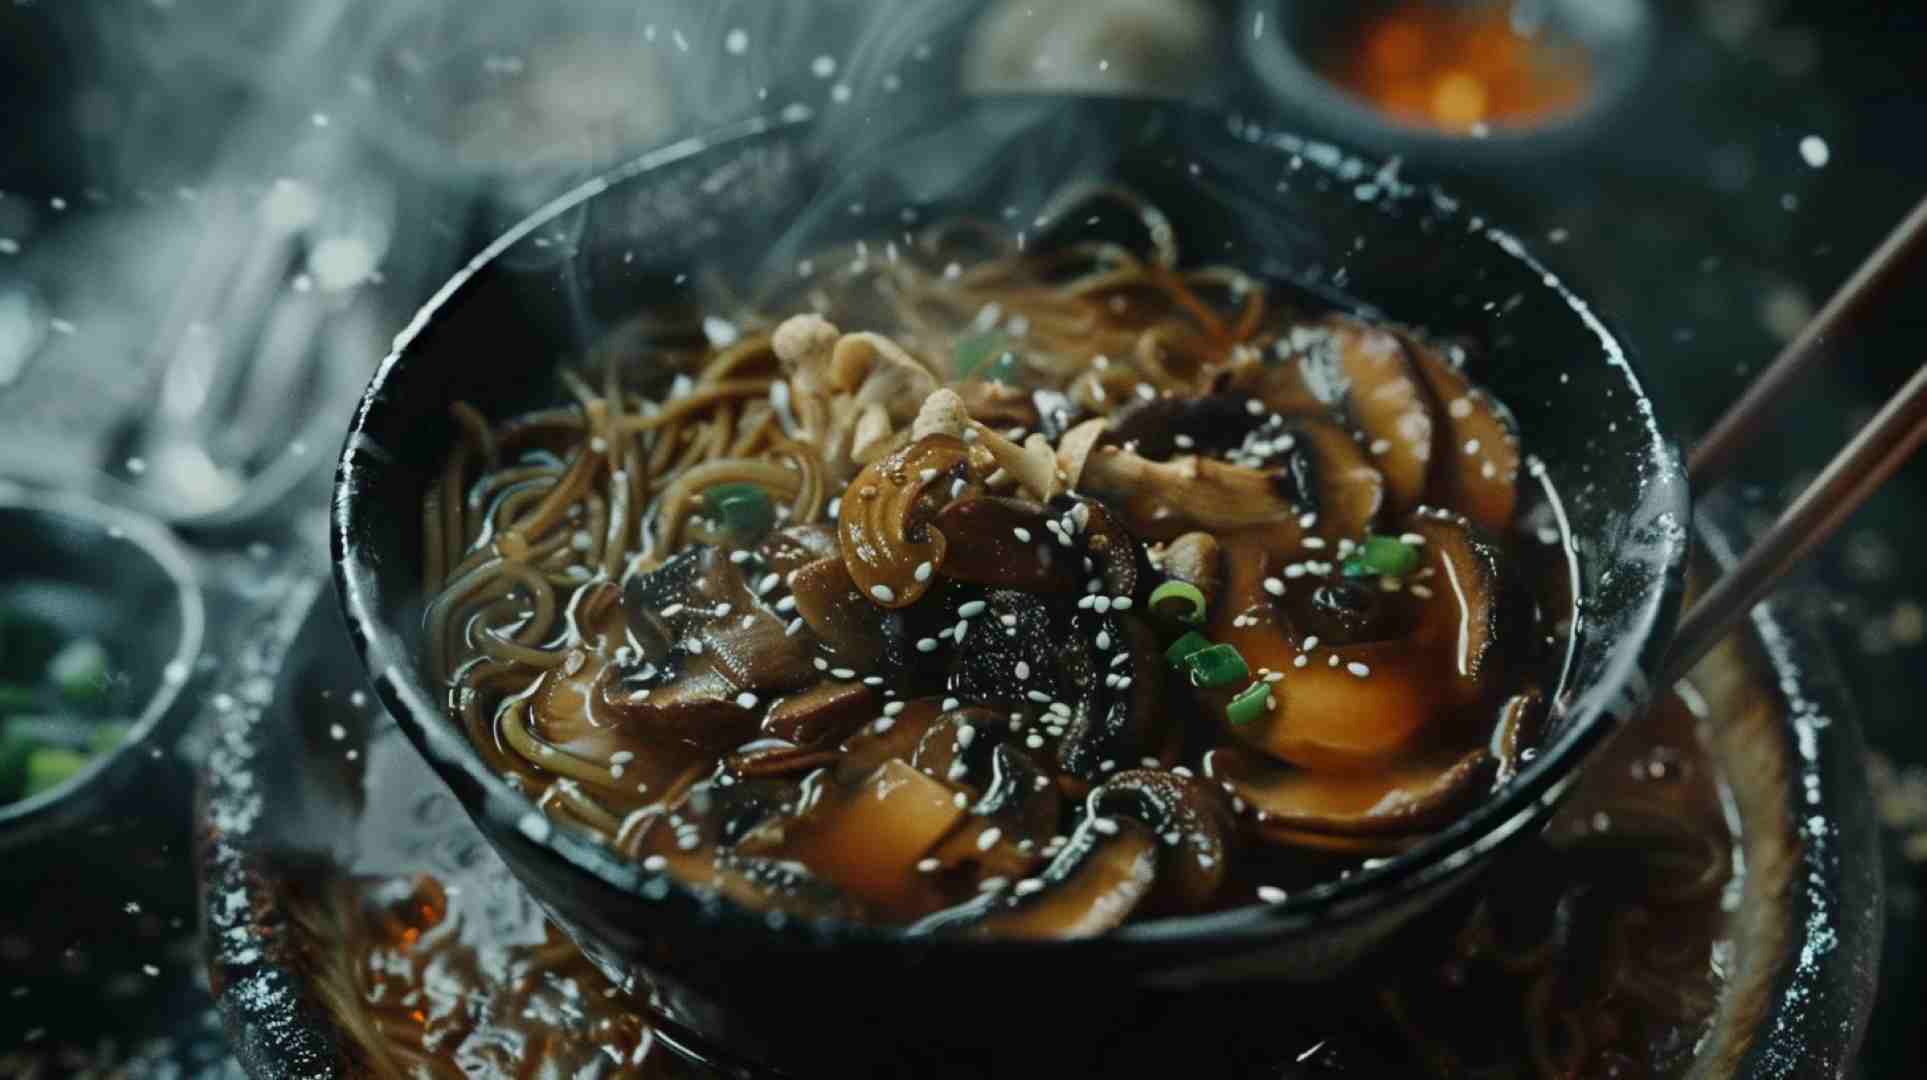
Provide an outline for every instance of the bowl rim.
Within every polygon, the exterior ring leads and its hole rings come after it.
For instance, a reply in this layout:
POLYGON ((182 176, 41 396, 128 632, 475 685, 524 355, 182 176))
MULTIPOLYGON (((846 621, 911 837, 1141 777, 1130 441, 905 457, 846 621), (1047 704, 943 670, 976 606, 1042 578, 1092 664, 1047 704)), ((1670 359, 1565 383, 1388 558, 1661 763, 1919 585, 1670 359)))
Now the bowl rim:
POLYGON ((1109 95, 1020 93, 950 95, 951 106, 975 109, 1041 104, 1181 113, 1263 151, 1302 157, 1304 164, 1340 176, 1379 176, 1392 197, 1426 200, 1428 211, 1465 223, 1557 297, 1598 341, 1601 355, 1635 401, 1650 467, 1635 522, 1656 528, 1647 565, 1653 570, 1615 628, 1597 684, 1571 708, 1571 728, 1499 792, 1407 850, 1339 878, 1292 894, 1283 901, 1125 925, 1102 936, 1077 940, 968 941, 908 933, 905 928, 823 919, 772 919, 617 858, 583 829, 547 818, 489 767, 442 711, 402 638, 380 618, 381 571, 353 539, 365 510, 357 493, 364 472, 377 471, 391 460, 367 430, 383 407, 387 382, 452 300, 498 257, 555 218, 624 182, 712 150, 810 126, 819 114, 800 103, 683 138, 631 158, 555 197, 488 244, 436 291, 402 330, 372 376, 351 421, 337 464, 330 513, 330 543, 337 598, 356 652, 384 705, 445 778, 451 768, 481 792, 479 813, 619 892, 659 903, 672 898, 692 908, 699 925, 738 927, 772 940, 913 946, 923 952, 1057 949, 1067 952, 1123 945, 1164 946, 1252 943, 1323 925, 1339 924, 1423 893, 1490 855, 1550 812, 1576 780, 1578 763, 1625 718, 1643 707, 1680 602, 1690 544, 1685 476, 1678 451, 1627 350, 1585 302, 1517 239, 1437 189, 1396 180, 1378 161, 1329 142, 1282 132, 1263 133, 1248 119, 1207 105, 1109 95))
POLYGON ((112 750, 92 756, 84 767, 57 785, 28 798, 0 804, 0 833, 23 827, 65 803, 114 768, 114 763, 148 740, 190 682, 193 665, 201 653, 206 626, 205 601, 191 560, 165 527, 142 514, 70 492, 40 488, 0 478, 0 509, 25 511, 52 518, 64 518, 109 531, 117 531, 160 570, 173 587, 180 634, 173 653, 163 662, 162 675, 150 692, 125 736, 112 750), (169 677, 168 672, 179 672, 180 678, 169 677))
MULTIPOLYGON (((1596 71, 1592 93, 1575 109, 1531 119, 1521 124, 1492 124, 1483 135, 1461 134, 1396 119, 1336 84, 1312 66, 1297 43, 1280 30, 1268 33, 1240 34, 1242 52, 1258 84, 1276 99, 1302 108, 1310 118, 1331 125, 1380 150, 1394 149, 1431 159, 1444 154, 1489 159, 1585 137, 1628 103, 1651 59, 1659 14, 1649 0, 1617 0, 1636 16, 1609 49, 1623 55, 1609 70, 1596 71)), ((1248 0, 1241 6, 1246 26, 1277 11, 1283 0, 1248 0)), ((1594 42, 1579 43, 1596 65, 1602 51, 1594 42)), ((1594 0, 1556 0, 1555 6, 1585 6, 1594 0)))

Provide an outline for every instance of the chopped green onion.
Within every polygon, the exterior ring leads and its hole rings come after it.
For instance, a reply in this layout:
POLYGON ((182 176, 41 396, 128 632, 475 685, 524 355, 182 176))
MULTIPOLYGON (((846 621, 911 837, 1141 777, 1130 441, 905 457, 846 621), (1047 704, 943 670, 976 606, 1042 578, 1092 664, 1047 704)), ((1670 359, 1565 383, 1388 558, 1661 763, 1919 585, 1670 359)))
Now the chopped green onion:
POLYGON ((1174 667, 1182 665, 1190 655, 1211 647, 1212 643, 1202 635, 1194 631, 1187 631, 1174 642, 1165 652, 1166 659, 1174 667))
POLYGON ((97 701, 105 696, 108 686, 108 656, 104 648, 92 638, 79 638, 67 644, 50 661, 47 670, 48 678, 60 688, 62 695, 70 701, 83 702, 97 701))
POLYGON ((958 378, 967 379, 979 374, 979 370, 1008 354, 1008 344, 1006 336, 1000 331, 989 330, 967 335, 959 339, 955 347, 954 360, 958 378))
POLYGON ((1269 712, 1273 705, 1270 685, 1261 681, 1250 685, 1236 695, 1227 706, 1226 713, 1228 721, 1235 726, 1244 726, 1269 712))
POLYGON ((1400 577, 1417 568, 1419 561, 1419 553, 1416 547, 1392 537, 1370 536, 1343 565, 1343 574, 1348 577, 1400 577))
POLYGON ((1155 612, 1180 621, 1195 624, 1203 621, 1206 612, 1207 603, 1203 592, 1189 582, 1174 579, 1166 581, 1153 590, 1149 598, 1149 606, 1155 612))
POLYGON ((92 760, 89 755, 63 748, 43 746, 31 751, 26 758, 23 797, 29 797, 56 786, 75 775, 92 760))
POLYGON ((1207 688, 1223 687, 1249 678, 1250 672, 1247 663, 1235 647, 1227 644, 1216 644, 1188 655, 1184 660, 1192 685, 1207 688))
POLYGON ((709 488, 704 495, 708 514, 719 521, 726 532, 739 543, 746 545, 760 540, 774 525, 775 510, 767 494, 755 484, 733 483, 709 488))
POLYGON ((98 726, 88 734, 87 748, 90 753, 98 755, 107 753, 118 747, 126 737, 131 725, 123 723, 106 723, 98 726))

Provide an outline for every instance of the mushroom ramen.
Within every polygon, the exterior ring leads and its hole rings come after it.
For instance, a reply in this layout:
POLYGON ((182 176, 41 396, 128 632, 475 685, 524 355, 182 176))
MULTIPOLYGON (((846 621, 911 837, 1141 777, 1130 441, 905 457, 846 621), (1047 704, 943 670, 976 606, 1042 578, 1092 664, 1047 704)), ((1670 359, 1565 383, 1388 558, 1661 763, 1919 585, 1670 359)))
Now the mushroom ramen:
POLYGON ((464 403, 452 407, 462 435, 423 506, 430 663, 449 688, 449 711, 489 762, 550 817, 587 830, 647 870, 755 909, 969 936, 1080 937, 1138 920, 1269 902, 1410 846, 1507 781, 1531 756, 1570 631, 1570 555, 1544 484, 1527 485, 1511 416, 1463 375, 1451 349, 1405 329, 1315 307, 1230 267, 1183 265, 1167 220, 1123 191, 1088 189, 1058 203, 1052 221, 1125 221, 1134 240, 1020 238, 971 222, 820 254, 801 281, 721 318, 665 301, 560 378, 569 402, 492 423, 464 403))

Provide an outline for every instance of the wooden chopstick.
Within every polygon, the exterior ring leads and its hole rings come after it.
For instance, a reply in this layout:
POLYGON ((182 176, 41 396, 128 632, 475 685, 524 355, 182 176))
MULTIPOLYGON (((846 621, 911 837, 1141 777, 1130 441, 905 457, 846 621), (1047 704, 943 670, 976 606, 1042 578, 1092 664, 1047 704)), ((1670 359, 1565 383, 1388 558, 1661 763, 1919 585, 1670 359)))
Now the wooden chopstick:
POLYGON ((1691 490, 1704 492, 1717 485, 1738 455, 1755 439, 1799 377, 1840 338, 1853 332, 1868 311, 1876 310, 1896 300, 1895 293, 1920 276, 1916 272, 1927 268, 1927 198, 1923 198, 1822 308, 1691 450, 1687 461, 1691 490))
POLYGON ((1927 440, 1927 367, 1925 363, 1789 506, 1732 570, 1717 581, 1682 619, 1662 669, 1662 687, 1678 679, 1779 583, 1784 574, 1821 544, 1927 440))

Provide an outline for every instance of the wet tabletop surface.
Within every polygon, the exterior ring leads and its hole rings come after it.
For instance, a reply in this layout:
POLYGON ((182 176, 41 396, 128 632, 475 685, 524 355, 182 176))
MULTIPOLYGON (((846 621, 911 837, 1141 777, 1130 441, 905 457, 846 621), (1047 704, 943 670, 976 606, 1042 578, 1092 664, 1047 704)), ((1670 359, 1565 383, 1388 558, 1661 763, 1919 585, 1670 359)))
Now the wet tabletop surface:
MULTIPOLYGON (((414 306, 484 239, 570 182, 673 133, 793 102, 858 113, 898 95, 968 83, 1094 89, 1141 87, 1213 100, 1272 125, 1317 124, 1248 72, 1246 39, 1278 31, 1239 3, 1101 4, 1127 28, 1112 38, 1042 3, 744 4, 573 1, 549 5, 264 0, 13 0, 0 8, 0 62, 8 73, 0 163, 0 472, 131 495, 147 468, 116 441, 128 417, 150 408, 171 357, 264 338, 262 310, 304 317, 336 379, 287 396, 301 407, 249 434, 256 456, 313 460, 312 475, 286 506, 243 534, 189 535, 212 580, 210 655, 147 781, 126 792, 97 843, 7 871, 0 931, 0 1074, 37 1060, 68 1070, 121 1063, 129 1075, 230 1073, 189 939, 196 919, 187 854, 191 767, 207 717, 249 694, 248 631, 320 571, 325 469, 357 384, 414 306)), ((1626 331, 1672 409, 1666 419, 1685 437, 1703 428, 1927 189, 1927 103, 1909 81, 1927 34, 1919 6, 1695 0, 1654 4, 1661 27, 1633 107, 1592 138, 1548 157, 1467 160, 1428 171, 1522 236, 1626 331)), ((1908 1011, 1927 995, 1921 891, 1927 884, 1927 730, 1912 714, 1927 685, 1927 571, 1916 539, 1927 524, 1927 462, 1915 462, 1826 549, 1814 577, 1876 756, 1869 769, 1892 833, 1889 952, 1865 1072, 1927 1058, 1927 1035, 1908 1011)), ((1927 316, 1916 305, 1839 344, 1742 472, 1760 524, 1918 364, 1927 316)))

